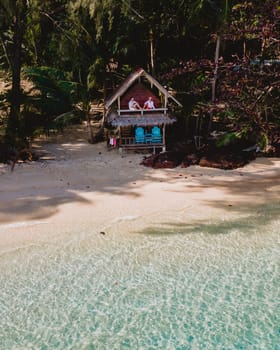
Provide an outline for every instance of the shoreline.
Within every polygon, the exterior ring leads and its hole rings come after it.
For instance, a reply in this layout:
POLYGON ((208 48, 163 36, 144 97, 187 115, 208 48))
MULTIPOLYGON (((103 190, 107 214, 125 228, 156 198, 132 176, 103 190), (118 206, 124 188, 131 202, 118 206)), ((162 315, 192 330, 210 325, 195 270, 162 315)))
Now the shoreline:
POLYGON ((118 220, 137 218, 138 226, 146 226, 146 219, 152 224, 154 215, 157 221, 173 215, 176 223, 176 212, 184 210, 186 221, 200 222, 225 216, 242 216, 248 209, 271 203, 279 203, 280 193, 280 158, 258 158, 243 168, 228 170, 191 166, 187 168, 155 169, 145 167, 140 164, 144 154, 130 153, 120 156, 117 150, 107 150, 105 143, 90 145, 83 139, 55 143, 51 142, 36 145, 45 149, 48 155, 45 161, 17 164, 12 173, 7 166, 0 166, 0 221, 1 249, 28 241, 35 241, 43 236, 47 239, 53 235, 50 231, 63 231, 76 230, 86 225, 102 231, 106 225, 118 220))

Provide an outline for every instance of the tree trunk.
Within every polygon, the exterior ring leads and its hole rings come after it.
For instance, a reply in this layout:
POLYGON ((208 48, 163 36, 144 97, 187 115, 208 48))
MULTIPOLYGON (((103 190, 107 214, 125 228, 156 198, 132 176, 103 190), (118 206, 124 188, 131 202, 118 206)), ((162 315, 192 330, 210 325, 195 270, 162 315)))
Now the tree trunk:
POLYGON ((105 121, 106 113, 105 104, 107 97, 107 90, 106 77, 107 75, 105 71, 105 73, 103 85, 103 111, 102 122, 102 126, 104 129, 105 121))
MULTIPOLYGON (((219 56, 220 52, 220 46, 221 38, 219 34, 217 37, 215 53, 215 65, 212 83, 212 89, 211 100, 212 104, 215 104, 216 102, 216 87, 218 75, 219 56)), ((211 110, 210 115, 210 116, 208 128, 208 132, 210 132, 212 127, 213 112, 211 110)))
POLYGON ((11 60, 12 78, 11 103, 10 112, 6 133, 6 138, 9 143, 15 143, 17 138, 19 135, 19 122, 21 99, 20 77, 21 67, 21 55, 23 35, 25 30, 26 19, 27 5, 27 0, 17 0, 16 3, 15 14, 13 18, 13 51, 11 60))
POLYGON ((154 29, 150 28, 149 35, 150 52, 150 62, 151 74, 153 75, 155 74, 154 57, 154 35, 153 30, 154 29))
POLYGON ((212 103, 215 103, 216 97, 216 86, 218 74, 219 55, 220 51, 220 42, 221 40, 219 35, 218 35, 216 43, 215 56, 215 63, 214 74, 212 82, 212 97, 211 99, 212 103))

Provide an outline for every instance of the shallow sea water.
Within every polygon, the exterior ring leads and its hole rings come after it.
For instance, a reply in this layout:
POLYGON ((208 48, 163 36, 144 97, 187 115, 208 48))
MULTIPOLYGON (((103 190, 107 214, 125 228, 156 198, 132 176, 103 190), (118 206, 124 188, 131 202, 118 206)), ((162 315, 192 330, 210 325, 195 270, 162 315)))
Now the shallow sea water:
POLYGON ((206 222, 184 223, 184 213, 179 213, 177 218, 152 218, 146 229, 137 229, 139 218, 125 218, 107 227, 105 236, 85 225, 79 232, 68 232, 54 240, 17 247, 13 250, 2 252, 0 258, 0 349, 6 350, 49 349, 204 349, 253 349, 280 350, 280 235, 279 204, 275 204, 247 214, 240 218, 225 218, 206 222))

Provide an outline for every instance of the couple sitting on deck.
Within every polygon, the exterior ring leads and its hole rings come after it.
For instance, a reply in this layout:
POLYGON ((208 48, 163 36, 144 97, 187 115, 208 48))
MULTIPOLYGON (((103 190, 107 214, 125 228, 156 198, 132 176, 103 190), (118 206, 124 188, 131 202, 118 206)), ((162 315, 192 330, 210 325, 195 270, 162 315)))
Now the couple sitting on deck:
POLYGON ((137 101, 132 97, 129 102, 128 105, 128 106, 130 110, 145 109, 155 109, 155 107, 154 103, 152 99, 152 97, 149 97, 147 101, 146 100, 144 104, 142 109, 141 107, 137 101))

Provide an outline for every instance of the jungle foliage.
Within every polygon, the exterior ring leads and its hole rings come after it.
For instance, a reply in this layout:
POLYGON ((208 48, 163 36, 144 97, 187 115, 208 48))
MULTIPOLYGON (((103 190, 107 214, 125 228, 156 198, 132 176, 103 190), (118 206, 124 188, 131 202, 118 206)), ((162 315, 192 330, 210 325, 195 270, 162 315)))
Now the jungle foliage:
POLYGON ((217 141, 220 145, 243 141, 248 144, 257 144, 264 148, 279 138, 280 58, 280 0, 255 1, 213 0, 161 0, 152 2, 147 0, 124 0, 120 1, 106 0, 0 0, 0 62, 1 76, 11 83, 11 88, 0 92, 1 124, 4 129, 6 142, 13 144, 20 142, 28 143, 36 133, 46 132, 50 129, 62 127, 68 122, 86 117, 90 102, 104 99, 130 71, 140 66, 147 70, 166 86, 175 89, 178 98, 185 106, 179 117, 179 125, 186 125, 177 136, 183 139, 196 135, 206 137, 215 129, 224 133, 217 141), (34 84, 30 90, 23 90, 20 81, 27 78, 34 84))

